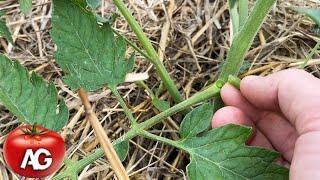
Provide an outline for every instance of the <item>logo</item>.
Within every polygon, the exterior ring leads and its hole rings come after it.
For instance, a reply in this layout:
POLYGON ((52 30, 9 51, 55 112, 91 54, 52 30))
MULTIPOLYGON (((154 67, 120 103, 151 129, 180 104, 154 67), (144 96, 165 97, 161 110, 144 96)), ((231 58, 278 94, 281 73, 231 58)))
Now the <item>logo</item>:
POLYGON ((46 149, 42 148, 40 148, 34 153, 32 149, 27 149, 20 167, 23 169, 25 169, 27 166, 28 165, 32 166, 33 170, 44 170, 48 168, 49 168, 52 163, 51 153, 46 149), (44 164, 40 164, 39 162, 39 158, 41 154, 43 154, 47 157, 44 160, 44 164))

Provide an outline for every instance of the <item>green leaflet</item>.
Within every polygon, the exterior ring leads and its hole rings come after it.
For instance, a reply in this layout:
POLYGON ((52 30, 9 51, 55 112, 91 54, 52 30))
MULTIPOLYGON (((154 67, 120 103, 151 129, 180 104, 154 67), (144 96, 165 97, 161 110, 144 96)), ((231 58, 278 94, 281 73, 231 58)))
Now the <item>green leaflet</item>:
POLYGON ((118 156, 121 161, 124 161, 125 160, 129 150, 129 142, 127 141, 122 141, 118 142, 114 144, 114 148, 117 153, 118 156))
POLYGON ((20 8, 21 11, 25 14, 29 13, 32 7, 32 0, 19 0, 20 8))
POLYGON ((30 76, 27 70, 17 62, 12 61, 5 56, 0 54, 0 100, 6 107, 12 113, 21 121, 26 123, 33 124, 37 123, 49 129, 58 131, 62 128, 68 119, 68 110, 64 102, 62 100, 58 105, 57 92, 53 84, 47 85, 43 80, 43 79, 34 73, 30 76), (58 113, 56 112, 58 108, 58 113))
POLYGON ((193 137, 202 132, 208 128, 211 121, 211 118, 213 114, 213 106, 207 103, 193 110, 185 116, 185 117, 180 126, 180 132, 181 138, 185 139, 183 138, 193 137))
POLYGON ((320 26, 320 9, 312 8, 308 8, 296 7, 292 7, 293 10, 299 13, 300 13, 304 14, 310 18, 316 23, 319 28, 320 26))
MULTIPOLYGON (((0 20, 0 36, 4 37, 6 39, 12 44, 13 44, 13 40, 10 32, 8 27, 7 26, 5 21, 4 20, 0 20)), ((0 11, 0 16, 4 15, 5 13, 4 11, 0 11)))
POLYGON ((54 6, 52 22, 53 26, 51 33, 54 41, 58 47, 55 58, 59 66, 68 74, 64 77, 64 81, 74 90, 79 89, 81 86, 89 91, 93 91, 99 89, 105 85, 115 86, 124 82, 126 74, 132 70, 134 63, 134 56, 131 56, 128 61, 125 57, 126 47, 126 43, 124 39, 120 37, 114 37, 112 30, 109 24, 107 23, 100 27, 97 23, 95 15, 78 5, 79 3, 73 1, 57 0, 53 1, 54 6))
POLYGON ((279 153, 256 147, 250 147, 245 145, 245 143, 252 133, 251 129, 246 127, 235 125, 228 125, 206 132, 202 132, 210 125, 212 112, 211 105, 205 104, 190 112, 183 121, 180 132, 183 139, 177 142, 179 147, 189 153, 191 159, 190 163, 187 167, 187 171, 189 179, 193 180, 228 179, 232 180, 237 179, 288 179, 288 170, 274 163, 275 160, 279 157, 279 153), (186 134, 189 130, 190 133, 186 134), (202 118, 202 121, 198 120, 202 118), (210 107, 211 111, 209 112, 210 107))

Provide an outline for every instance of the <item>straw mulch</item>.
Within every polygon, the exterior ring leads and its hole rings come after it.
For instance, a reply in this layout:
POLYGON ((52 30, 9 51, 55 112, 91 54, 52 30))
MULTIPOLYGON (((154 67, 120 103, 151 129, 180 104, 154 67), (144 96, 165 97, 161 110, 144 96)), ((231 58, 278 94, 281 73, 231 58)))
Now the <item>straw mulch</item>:
MULTIPOLYGON (((230 44, 230 22, 226 0, 126 0, 126 5, 130 8, 159 53, 160 57, 186 99, 213 82, 217 76, 222 62, 226 57, 230 44)), ((70 120, 61 133, 65 138, 68 149, 68 156, 73 160, 78 160, 94 151, 99 145, 88 122, 84 118, 84 111, 77 95, 69 89, 62 81, 62 72, 55 62, 53 55, 56 48, 50 36, 52 7, 50 0, 40 0, 34 1, 32 12, 26 16, 20 12, 18 3, 13 0, 0 1, 0 9, 8 10, 4 18, 11 30, 16 46, 7 43, 4 39, 0 38, 0 50, 11 58, 17 60, 30 70, 39 74, 47 80, 53 82, 59 91, 59 96, 65 100, 70 110, 70 120)), ((319 39, 319 29, 317 30, 311 20, 291 11, 288 7, 292 6, 311 7, 320 7, 316 0, 294 1, 288 1, 280 0, 268 16, 251 49, 248 53, 243 67, 241 76, 252 75, 265 75, 285 69, 298 67, 303 63, 306 56, 319 39)), ((132 179, 186 179, 185 168, 188 163, 187 155, 173 148, 162 143, 150 141, 142 138, 134 138, 130 143, 130 152, 124 163, 128 173, 132 179)), ((90 99, 94 105, 97 115, 111 138, 116 139, 129 129, 128 122, 121 108, 108 89, 103 89, 90 95, 90 99)), ((159 112, 152 106, 150 98, 146 92, 134 84, 122 84, 119 88, 128 105, 140 121, 146 120, 159 112)), ((5 165, 1 151, 2 145, 8 133, 20 124, 5 108, 1 106, 0 111, 0 179, 19 179, 5 165)), ((105 158, 101 158, 83 170, 79 175, 79 179, 111 179, 116 178, 105 158)), ((179 136, 178 129, 182 115, 174 115, 164 123, 156 126, 150 132, 176 140, 179 136)), ((152 90, 157 91, 159 84, 159 79, 153 67, 142 56, 137 55, 135 72, 148 72, 150 77, 146 82, 152 90)), ((115 22, 114 27, 132 41, 137 42, 136 38, 122 17, 115 22)), ((320 78, 320 57, 318 51, 308 64, 306 70, 320 78)), ((106 17, 117 10, 110 0, 105 0, 97 12, 106 17)), ((160 91, 160 98, 173 102, 167 93, 160 91)), ((128 52, 134 51, 130 47, 128 52)))

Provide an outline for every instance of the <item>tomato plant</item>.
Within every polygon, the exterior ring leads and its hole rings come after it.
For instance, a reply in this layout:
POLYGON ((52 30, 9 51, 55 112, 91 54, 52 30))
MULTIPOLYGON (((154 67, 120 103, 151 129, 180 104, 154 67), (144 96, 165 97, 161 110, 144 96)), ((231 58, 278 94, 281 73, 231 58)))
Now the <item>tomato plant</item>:
MULTIPOLYGON (((184 100, 183 96, 158 56, 151 42, 144 33, 141 27, 121 0, 112 0, 116 6, 126 20, 139 41, 140 45, 131 42, 114 29, 111 22, 106 21, 100 22, 103 18, 96 15, 95 10, 100 4, 100 0, 53 0, 52 27, 51 36, 58 49, 54 55, 55 60, 64 73, 64 82, 74 91, 81 89, 89 91, 94 91, 108 87, 122 108, 130 123, 130 129, 120 138, 114 141, 113 145, 121 160, 125 159, 129 149, 129 140, 139 136, 168 144, 189 154, 190 163, 186 168, 189 179, 205 179, 209 177, 217 179, 251 179, 255 178, 264 179, 288 179, 288 170, 273 163, 279 157, 278 153, 255 147, 249 147, 245 145, 252 132, 250 128, 233 125, 228 125, 212 130, 208 130, 213 110, 223 106, 219 95, 221 87, 228 81, 233 84, 239 83, 233 76, 238 75, 247 52, 260 27, 276 0, 256 0, 253 8, 249 10, 249 0, 229 0, 229 8, 232 25, 231 46, 218 78, 216 82, 207 87, 201 92, 194 94, 191 98, 184 100), (117 86, 125 81, 126 75, 134 69, 135 55, 126 56, 128 44, 153 64, 164 87, 170 95, 174 103, 172 107, 165 101, 160 101, 158 94, 153 92, 144 82, 135 82, 150 93, 154 106, 161 112, 155 116, 141 122, 128 107, 118 91, 117 86), (186 113, 179 129, 180 139, 174 140, 152 134, 148 130, 168 117, 183 110, 188 110, 199 102, 204 104, 186 113), (203 103, 213 97, 217 98, 214 106, 209 103, 203 103)), ((64 143, 61 137, 50 129, 58 131, 63 127, 68 118, 68 111, 64 101, 58 101, 57 92, 53 85, 45 83, 42 79, 34 73, 30 76, 27 70, 18 63, 11 61, 7 56, 0 55, 0 98, 2 102, 20 121, 30 124, 39 124, 46 127, 26 125, 19 127, 10 133, 4 145, 4 159, 12 170, 22 176, 33 177, 44 177, 52 173, 61 166, 65 150, 64 143), (34 170, 36 165, 45 166, 50 160, 45 158, 52 158, 52 163, 50 167, 44 170, 34 170), (37 162, 31 160, 31 154, 35 154, 39 149, 41 153, 37 162), (47 149, 51 156, 47 156, 43 149, 47 149)), ((66 168, 53 179, 62 179, 68 177, 76 180, 80 171, 105 154, 101 148, 91 154, 76 162, 66 161, 66 168)), ((32 9, 32 0, 20 0, 20 7, 25 14, 32 9)), ((4 37, 9 32, 1 21, 4 37)), ((85 108, 88 114, 93 112, 91 108, 85 108)), ((313 12, 311 17, 318 17, 318 13, 313 12)))
POLYGON ((63 162, 65 153, 65 148, 64 141, 60 135, 53 131, 42 127, 38 125, 33 126, 29 125, 23 125, 13 130, 8 136, 4 144, 3 151, 4 157, 7 164, 14 172, 20 175, 25 177, 38 178, 45 177, 51 174, 60 168, 63 162))

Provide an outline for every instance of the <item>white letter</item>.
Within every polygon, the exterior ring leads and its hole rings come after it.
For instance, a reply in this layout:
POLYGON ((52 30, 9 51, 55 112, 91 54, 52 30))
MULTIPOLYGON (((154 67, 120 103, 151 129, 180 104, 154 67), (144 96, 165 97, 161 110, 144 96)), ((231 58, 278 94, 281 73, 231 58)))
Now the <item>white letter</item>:
POLYGON ((39 162, 39 158, 41 154, 45 154, 47 156, 51 156, 51 154, 47 149, 41 148, 37 150, 35 154, 33 153, 32 149, 27 149, 23 160, 20 167, 23 169, 25 169, 27 165, 31 165, 34 171, 35 170, 44 170, 48 168, 52 163, 52 158, 45 158, 44 160, 45 164, 43 165, 42 166, 39 162))

